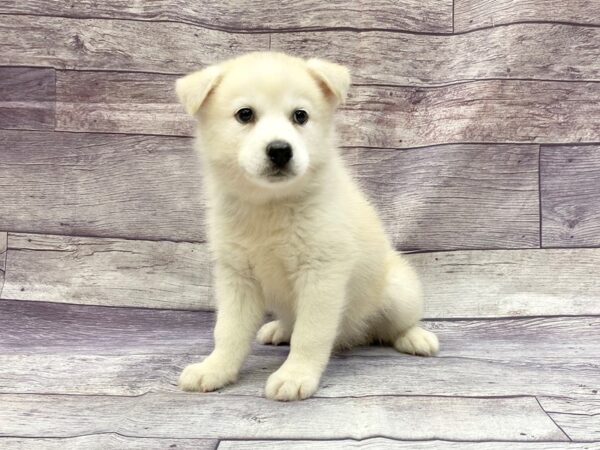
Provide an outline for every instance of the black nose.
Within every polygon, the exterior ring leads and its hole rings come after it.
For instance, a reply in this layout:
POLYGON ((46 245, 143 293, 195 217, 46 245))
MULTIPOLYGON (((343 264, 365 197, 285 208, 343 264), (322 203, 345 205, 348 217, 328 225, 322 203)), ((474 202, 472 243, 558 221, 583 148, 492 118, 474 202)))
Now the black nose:
POLYGON ((269 158, 277 168, 283 168, 289 161, 292 157, 292 148, 289 143, 284 141, 278 140, 272 142, 267 145, 267 154, 269 158))

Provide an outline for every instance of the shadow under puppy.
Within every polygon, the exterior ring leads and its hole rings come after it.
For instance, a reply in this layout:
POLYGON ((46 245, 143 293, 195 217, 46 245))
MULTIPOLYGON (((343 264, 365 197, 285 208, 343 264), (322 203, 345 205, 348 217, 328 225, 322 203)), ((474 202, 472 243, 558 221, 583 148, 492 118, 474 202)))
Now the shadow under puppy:
POLYGON ((176 90, 181 103, 198 122, 197 149, 204 163, 206 188, 209 200, 208 231, 211 250, 216 260, 215 279, 217 306, 214 351, 202 362, 187 366, 178 380, 183 390, 213 391, 235 380, 257 334, 258 341, 264 344, 291 343, 287 361, 267 380, 266 397, 279 400, 305 399, 315 393, 333 349, 375 342, 388 343, 401 352, 431 356, 439 350, 436 335, 417 326, 422 316, 422 291, 417 275, 392 246, 375 211, 350 176, 336 148, 333 116, 337 106, 344 101, 351 82, 347 68, 321 59, 302 59, 275 52, 250 53, 177 79, 176 90), (266 311, 274 313, 277 319, 262 326, 266 311))

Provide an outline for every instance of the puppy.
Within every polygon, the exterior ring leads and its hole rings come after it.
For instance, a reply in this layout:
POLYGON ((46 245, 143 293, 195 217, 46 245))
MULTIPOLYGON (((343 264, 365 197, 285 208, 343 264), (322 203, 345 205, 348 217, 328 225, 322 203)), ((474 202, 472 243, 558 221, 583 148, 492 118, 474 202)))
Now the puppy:
POLYGON ((351 82, 347 68, 321 59, 302 59, 275 52, 255 52, 211 66, 177 80, 176 91, 187 112, 197 119, 197 148, 204 164, 206 189, 209 201, 208 230, 212 253, 216 260, 215 281, 217 304, 214 351, 203 361, 186 367, 178 380, 182 390, 211 392, 235 381, 258 329, 257 340, 263 344, 291 343, 287 360, 266 382, 266 397, 286 401, 305 399, 315 393, 333 349, 377 342, 389 344, 402 353, 432 355, 438 351, 437 336, 417 326, 422 316, 422 294, 418 277, 387 239, 377 214, 350 176, 335 145, 333 112, 344 101, 351 82), (272 312, 277 319, 261 326, 266 312, 272 312))

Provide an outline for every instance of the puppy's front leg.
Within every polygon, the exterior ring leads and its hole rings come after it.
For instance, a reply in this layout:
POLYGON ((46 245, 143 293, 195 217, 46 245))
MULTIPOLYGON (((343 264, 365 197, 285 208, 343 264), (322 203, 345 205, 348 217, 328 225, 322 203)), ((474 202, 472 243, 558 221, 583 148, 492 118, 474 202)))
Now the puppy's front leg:
POLYGON ((228 266, 218 265, 216 271, 217 320, 214 332, 215 349, 203 362, 189 365, 184 369, 179 379, 179 385, 183 390, 208 392, 218 389, 227 384, 231 383, 235 380, 244 361, 249 353, 254 336, 264 317, 264 304, 257 281, 249 277, 238 273, 228 266))
POLYGON ((310 271, 301 274, 296 283, 297 300, 296 311, 296 319, 290 343, 290 353, 284 364, 274 373, 269 377, 266 387, 266 394, 268 398, 285 401, 295 400, 308 398, 317 390, 321 376, 327 365, 336 337, 345 298, 345 288, 347 277, 338 273, 331 276, 320 271, 310 271))

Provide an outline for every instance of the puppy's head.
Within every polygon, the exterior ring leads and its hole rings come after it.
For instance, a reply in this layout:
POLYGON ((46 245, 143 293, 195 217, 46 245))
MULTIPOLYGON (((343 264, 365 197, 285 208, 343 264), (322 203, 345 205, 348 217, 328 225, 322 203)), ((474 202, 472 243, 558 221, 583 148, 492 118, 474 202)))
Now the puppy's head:
POLYGON ((190 74, 176 81, 176 91, 187 112, 198 120, 200 148, 218 179, 242 194, 260 191, 262 195, 278 196, 291 191, 309 178, 330 158, 333 145, 333 113, 337 106, 344 102, 350 83, 349 71, 344 67, 321 59, 302 59, 275 52, 259 52, 248 54, 190 74))

